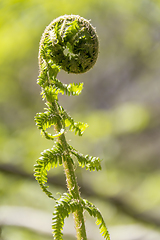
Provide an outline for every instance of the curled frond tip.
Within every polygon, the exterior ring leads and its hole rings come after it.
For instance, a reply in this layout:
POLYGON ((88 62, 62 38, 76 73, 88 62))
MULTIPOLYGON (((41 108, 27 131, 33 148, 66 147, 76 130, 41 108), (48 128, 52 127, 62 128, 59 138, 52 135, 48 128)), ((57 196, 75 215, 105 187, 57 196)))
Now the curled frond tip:
POLYGON ((40 70, 45 67, 46 63, 49 63, 51 68, 53 67, 55 74, 55 66, 59 67, 69 73, 83 73, 87 71, 92 68, 96 61, 98 56, 98 39, 96 31, 89 21, 77 15, 65 15, 60 17, 59 17, 52 21, 46 28, 42 36, 40 43, 39 56, 39 60, 40 70))

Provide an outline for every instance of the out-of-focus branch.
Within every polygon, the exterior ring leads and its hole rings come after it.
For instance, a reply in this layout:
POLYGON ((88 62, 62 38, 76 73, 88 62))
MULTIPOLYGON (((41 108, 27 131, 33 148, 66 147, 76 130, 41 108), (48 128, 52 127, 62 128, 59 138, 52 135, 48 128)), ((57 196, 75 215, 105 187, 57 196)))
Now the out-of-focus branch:
MULTIPOLYGON (((45 236, 48 235, 48 236, 52 236, 51 231, 52 233, 51 224, 52 218, 52 214, 47 213, 43 211, 37 210, 33 208, 26 207, 6 206, 1 206, 0 209, 0 227, 7 226, 12 226, 21 228, 25 228, 29 230, 45 236)), ((70 228, 69 226, 64 228, 64 234, 69 236, 70 239, 73 239, 74 233, 70 228)))
MULTIPOLYGON (((21 177, 27 179, 35 180, 34 175, 26 172, 14 165, 10 164, 0 164, 0 171, 5 173, 8 174, 18 177, 21 177)), ((52 176, 54 177, 49 177, 48 182, 55 185, 63 187, 65 187, 65 183, 62 180, 63 176, 57 177, 59 176, 52 176)))
POLYGON ((160 218, 156 218, 155 216, 151 216, 150 214, 146 213, 140 213, 126 202, 122 197, 116 196, 113 197, 101 195, 94 192, 90 187, 91 186, 84 185, 82 186, 82 190, 87 196, 96 197, 94 198, 98 197, 101 200, 108 202, 116 206, 116 208, 124 214, 125 214, 131 217, 140 222, 154 226, 158 227, 159 229, 160 225, 160 218))
MULTIPOLYGON (((115 197, 106 196, 95 193, 93 189, 91 189, 91 186, 87 186, 87 184, 83 185, 85 184, 80 183, 79 185, 80 185, 82 191, 85 196, 90 197, 99 198, 99 199, 104 201, 105 202, 109 202, 115 206, 116 206, 116 208, 124 214, 125 214, 133 218, 138 221, 146 224, 146 223, 155 227, 160 227, 160 218, 156 218, 155 216, 151 216, 150 214, 146 213, 140 213, 126 202, 123 198, 118 197, 114 196, 115 197)), ((7 174, 11 174, 16 176, 19 177, 27 178, 32 180, 35 177, 31 174, 27 173, 20 169, 15 166, 6 164, 0 164, 0 171, 5 173, 7 174)), ((65 179, 63 182, 62 178, 63 176, 58 177, 58 176, 54 177, 50 177, 49 176, 48 183, 65 188, 66 187, 65 183, 65 179)))

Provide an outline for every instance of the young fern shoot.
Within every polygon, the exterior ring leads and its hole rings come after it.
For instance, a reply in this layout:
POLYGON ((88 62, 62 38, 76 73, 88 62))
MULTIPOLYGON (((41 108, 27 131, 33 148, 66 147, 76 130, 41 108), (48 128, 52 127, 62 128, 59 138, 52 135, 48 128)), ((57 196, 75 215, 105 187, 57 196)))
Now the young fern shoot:
POLYGON ((35 177, 44 193, 55 201, 55 209, 52 221, 53 236, 55 240, 62 240, 63 232, 64 220, 71 212, 74 217, 75 225, 77 236, 77 240, 87 240, 84 218, 83 214, 85 210, 92 216, 97 219, 96 223, 99 227, 101 233, 106 240, 110 239, 109 234, 102 216, 99 210, 91 203, 87 200, 81 198, 75 174, 73 156, 77 159, 79 166, 84 167, 88 170, 101 170, 101 161, 99 158, 81 154, 66 141, 65 132, 66 128, 81 136, 88 125, 81 122, 75 122, 73 118, 67 114, 63 107, 59 105, 58 98, 58 94, 75 95, 79 95, 81 92, 83 87, 83 83, 75 84, 74 83, 66 84, 57 79, 57 75, 61 69, 65 70, 68 73, 84 73, 93 67, 97 59, 99 46, 96 32, 90 22, 79 16, 75 15, 64 15, 51 22, 46 28, 41 38, 39 50, 39 75, 37 83, 41 86, 42 99, 46 101, 46 107, 44 113, 37 113, 35 119, 37 127, 46 138, 46 139, 54 141, 54 147, 43 151, 35 166, 35 177), (68 192, 63 194, 60 198, 56 199, 48 189, 47 182, 47 172, 52 168, 58 165, 63 165, 67 184, 68 192), (55 134, 51 134, 47 130, 50 126, 54 126, 55 134))

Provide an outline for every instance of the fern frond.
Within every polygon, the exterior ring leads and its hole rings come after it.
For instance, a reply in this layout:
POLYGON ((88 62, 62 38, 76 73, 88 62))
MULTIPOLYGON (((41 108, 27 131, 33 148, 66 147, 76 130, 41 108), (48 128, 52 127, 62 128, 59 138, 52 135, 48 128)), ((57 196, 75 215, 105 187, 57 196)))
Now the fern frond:
POLYGON ((80 29, 80 27, 79 27, 77 19, 76 19, 71 23, 69 23, 64 35, 63 36, 63 40, 66 42, 68 42, 69 39, 73 37, 71 36, 75 36, 80 29))
POLYGON ((45 87, 43 91, 43 95, 45 96, 47 101, 51 103, 55 101, 56 100, 58 100, 58 96, 59 90, 58 91, 55 87, 54 89, 54 86, 50 85, 50 86, 45 87))
POLYGON ((96 171, 101 170, 101 159, 99 157, 95 157, 87 155, 84 156, 84 155, 77 152, 74 148, 70 146, 70 150, 73 155, 77 158, 79 165, 80 166, 83 168, 84 166, 86 169, 87 170, 93 171, 98 170, 96 171))
POLYGON ((96 206, 94 205, 87 200, 85 199, 83 199, 83 207, 89 214, 89 215, 97 218, 96 223, 98 225, 99 225, 100 232, 102 235, 106 240, 110 240, 109 232, 108 231, 103 218, 101 214, 101 213, 98 208, 94 207, 96 206))
POLYGON ((82 136, 85 130, 88 126, 88 124, 87 123, 79 122, 75 122, 73 118, 64 110, 62 106, 58 105, 58 103, 57 103, 59 110, 59 112, 63 121, 63 125, 66 127, 69 127, 70 132, 71 131, 75 131, 75 134, 79 134, 77 135, 82 136))
POLYGON ((65 120, 65 124, 67 128, 69 125, 69 130, 73 132, 74 130, 76 135, 78 133, 79 136, 82 136, 85 130, 88 126, 88 124, 86 123, 80 122, 76 122, 72 119, 74 118, 69 118, 65 120))
POLYGON ((57 122, 57 116, 55 115, 50 114, 50 113, 51 112, 47 111, 43 113, 37 113, 35 119, 36 124, 38 128, 38 129, 43 130, 45 130, 53 125, 55 125, 57 122))
POLYGON ((43 71, 41 71, 40 75, 38 77, 37 82, 41 87, 45 87, 46 83, 48 80, 47 73, 48 69, 45 67, 44 66, 43 71))
POLYGON ((41 132, 42 133, 43 133, 47 139, 49 139, 53 140, 54 138, 59 136, 64 133, 64 129, 61 129, 60 132, 57 133, 53 135, 47 132, 46 129, 52 126, 53 125, 57 124, 57 122, 59 118, 59 116, 55 115, 54 110, 50 107, 51 108, 46 108, 46 111, 43 113, 37 113, 35 119, 36 124, 39 130, 40 128, 41 132))
POLYGON ((55 147, 54 145, 54 148, 48 149, 44 151, 41 153, 41 157, 37 160, 36 164, 34 165, 35 169, 34 168, 35 173, 34 175, 36 179, 40 185, 42 190, 46 193, 48 197, 55 199, 52 195, 52 193, 46 189, 49 187, 44 185, 47 181, 48 180, 47 175, 47 171, 54 167, 57 167, 58 163, 60 165, 62 165, 63 151, 62 147, 58 142, 55 147))
POLYGON ((83 83, 75 84, 76 83, 71 83, 66 86, 67 89, 66 94, 70 95, 71 93, 74 97, 74 95, 80 95, 82 91, 83 87, 83 83))
POLYGON ((63 94, 65 93, 65 94, 69 96, 71 95, 75 96, 76 95, 80 95, 80 94, 82 91, 83 87, 83 83, 75 84, 76 83, 65 84, 60 81, 56 78, 55 77, 52 81, 52 83, 56 90, 63 94))
MULTIPOLYGON (((37 80, 37 83, 43 88, 47 87, 46 86, 46 83, 50 83, 50 79, 56 78, 57 75, 61 68, 53 62, 54 61, 50 59, 50 54, 52 51, 52 47, 53 49, 52 43, 49 38, 46 38, 45 42, 47 43, 41 48, 41 55, 43 58, 43 62, 41 64, 41 70, 39 76, 37 80), (49 54, 49 58, 48 56, 49 54)), ((49 87, 49 84, 48 85, 49 87)))
POLYGON ((60 73, 60 67, 55 64, 54 63, 51 59, 49 62, 48 60, 48 67, 49 75, 50 79, 56 79, 56 77, 58 73, 59 71, 60 73))
POLYGON ((71 195, 67 193, 66 193, 62 195, 60 199, 56 200, 55 211, 53 212, 52 225, 53 234, 54 240, 63 240, 62 236, 63 236, 62 230, 63 230, 64 223, 64 219, 69 216, 69 214, 74 212, 78 207, 79 203, 71 197, 73 196, 71 195))
POLYGON ((62 69, 69 73, 82 73, 86 72, 93 67, 98 57, 99 47, 98 38, 95 30, 89 21, 77 15, 65 15, 53 20, 46 28, 41 38, 39 52, 39 67, 40 73, 37 82, 41 87, 42 91, 42 97, 46 102, 47 107, 44 113, 38 113, 35 118, 36 124, 41 133, 48 139, 53 139, 58 136, 57 141, 53 148, 43 151, 35 166, 35 177, 42 189, 46 194, 49 197, 56 200, 55 210, 53 214, 52 225, 54 240, 62 240, 64 220, 71 213, 73 213, 75 220, 75 226, 78 239, 87 239, 83 214, 83 210, 88 211, 90 215, 97 218, 96 224, 99 225, 100 231, 106 240, 109 240, 109 234, 101 214, 99 210, 92 204, 86 200, 80 198, 79 188, 77 182, 74 169, 74 163, 72 157, 76 157, 80 166, 90 170, 101 170, 101 161, 98 157, 94 157, 87 155, 85 156, 79 153, 67 143, 64 133, 67 126, 71 132, 72 131, 81 136, 88 125, 85 123, 79 122, 75 122, 58 103, 58 93, 69 95, 79 95, 83 88, 83 83, 75 84, 76 83, 64 84, 57 79, 58 72, 62 69), (47 174, 50 169, 58 165, 62 165, 62 161, 66 177, 68 192, 73 194, 63 194, 59 199, 55 199, 46 184, 48 179, 47 174), (51 134, 47 132, 47 129, 54 125, 56 134, 51 134))

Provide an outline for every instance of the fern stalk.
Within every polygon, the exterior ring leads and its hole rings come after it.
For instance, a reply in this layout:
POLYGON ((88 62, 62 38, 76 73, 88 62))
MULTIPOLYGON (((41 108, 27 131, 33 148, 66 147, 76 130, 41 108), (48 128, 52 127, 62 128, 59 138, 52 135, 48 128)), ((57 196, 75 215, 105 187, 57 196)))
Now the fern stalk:
POLYGON ((80 94, 83 88, 83 83, 75 84, 65 84, 58 80, 57 76, 61 68, 69 73, 83 73, 92 68, 96 61, 98 56, 98 38, 95 30, 89 21, 76 15, 64 15, 52 21, 46 28, 41 38, 39 50, 39 76, 37 82, 41 87, 41 93, 42 97, 46 102, 46 107, 44 113, 37 113, 35 120, 37 127, 46 138, 54 143, 53 148, 44 150, 41 154, 35 165, 35 177, 44 193, 50 198, 55 200, 55 204, 52 221, 53 236, 55 240, 62 240, 63 234, 62 232, 65 218, 69 216, 72 213, 74 217, 77 236, 77 240, 87 240, 84 217, 83 212, 86 211, 92 216, 97 219, 96 223, 99 227, 101 233, 106 240, 110 240, 108 231, 99 209, 87 200, 81 198, 77 181, 75 174, 73 157, 77 159, 79 166, 84 167, 88 170, 101 170, 101 161, 98 157, 94 157, 87 155, 85 156, 79 152, 66 142, 65 134, 68 127, 70 131, 75 131, 75 134, 82 136, 88 124, 80 122, 75 122, 73 118, 58 104, 58 95, 61 94, 71 95, 75 96, 80 94), (64 193, 60 198, 56 199, 48 189, 47 182, 47 174, 50 169, 58 165, 63 165, 66 178, 68 193, 64 193), (52 126, 54 126, 55 134, 49 133, 47 129, 52 126))
MULTIPOLYGON (((67 186, 69 193, 74 197, 72 198, 76 199, 78 203, 80 200, 80 194, 78 184, 76 178, 75 173, 71 159, 68 148, 68 146, 64 133, 58 137, 58 141, 61 145, 66 153, 66 157, 64 158, 63 159, 63 164, 64 170, 66 177, 67 186)), ((83 213, 83 209, 82 207, 78 209, 72 214, 74 215, 75 225, 77 236, 77 240, 87 240, 85 225, 83 213)), ((60 121, 58 121, 56 125, 55 123, 55 130, 58 134, 62 128, 62 125, 60 121)), ((56 102, 54 102, 54 108, 57 114, 58 116, 59 114, 58 109, 56 105, 56 102)))

